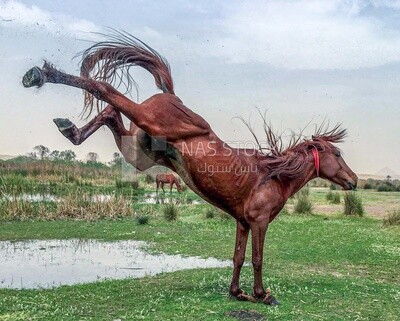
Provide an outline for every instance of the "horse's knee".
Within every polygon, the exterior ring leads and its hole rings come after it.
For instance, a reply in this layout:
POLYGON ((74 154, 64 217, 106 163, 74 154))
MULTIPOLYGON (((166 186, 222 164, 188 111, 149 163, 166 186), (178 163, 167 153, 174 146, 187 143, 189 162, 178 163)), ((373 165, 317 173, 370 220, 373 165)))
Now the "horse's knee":
POLYGON ((239 256, 241 257, 235 257, 233 258, 233 262, 234 266, 240 269, 240 267, 241 269, 244 263, 244 256, 239 256))
POLYGON ((254 258, 252 261, 253 269, 256 271, 260 271, 262 268, 262 262, 261 258, 254 258))

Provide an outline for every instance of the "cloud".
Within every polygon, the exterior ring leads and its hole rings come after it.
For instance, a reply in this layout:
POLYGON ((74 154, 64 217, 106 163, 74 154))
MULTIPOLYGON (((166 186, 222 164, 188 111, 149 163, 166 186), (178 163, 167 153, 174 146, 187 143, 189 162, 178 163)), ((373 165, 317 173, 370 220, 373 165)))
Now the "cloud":
POLYGON ((61 35, 78 36, 86 35, 93 32, 97 32, 101 31, 101 28, 89 21, 82 19, 77 19, 60 14, 51 13, 36 6, 27 6, 17 1, 11 0, 0 4, 0 22, 2 26, 7 27, 20 28, 18 27, 30 28, 34 28, 37 30, 44 30, 50 34, 61 35))
POLYGON ((371 0, 371 5, 373 5, 375 7, 386 7, 391 8, 400 9, 400 1, 398 0, 371 0))
MULTIPOLYGON (((171 10, 191 19, 192 23, 186 22, 184 27, 172 19, 168 23, 168 28, 152 23, 151 19, 132 27, 131 32, 138 35, 161 50, 174 53, 176 59, 219 58, 233 64, 260 64, 278 69, 295 70, 351 70, 376 67, 400 62, 400 34, 391 20, 382 14, 381 9, 395 13, 390 19, 395 19, 400 9, 400 0, 328 0, 324 1, 308 0, 282 0, 272 1, 251 0, 220 3, 216 9, 206 1, 183 9, 179 1, 171 4, 171 10)), ((27 27, 35 31, 45 31, 56 36, 63 35, 91 40, 100 38, 90 32, 101 32, 102 28, 90 21, 47 11, 35 6, 28 6, 15 0, 0 3, 0 26, 19 28, 27 27)))
MULTIPOLYGON (((360 1, 317 1, 301 0, 297 1, 253 2, 248 1, 227 7, 225 15, 219 22, 219 35, 212 40, 216 43, 213 50, 206 53, 227 59, 230 63, 262 63, 278 68, 293 70, 328 70, 335 69, 346 70, 375 67, 400 61, 400 36, 387 28, 380 19, 372 15, 364 15, 360 12, 369 6, 373 8, 379 5, 372 2, 360 1)), ((398 1, 385 1, 384 6, 392 9, 400 5, 398 1)))

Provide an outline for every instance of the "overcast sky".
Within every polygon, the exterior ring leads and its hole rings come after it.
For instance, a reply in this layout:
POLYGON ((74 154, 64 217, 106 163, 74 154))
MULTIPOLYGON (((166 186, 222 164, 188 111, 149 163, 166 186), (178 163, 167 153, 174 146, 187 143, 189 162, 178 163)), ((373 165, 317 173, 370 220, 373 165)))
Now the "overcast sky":
MULTIPOLYGON (((60 134, 52 122, 52 118, 67 117, 81 126, 85 123, 78 118, 82 108, 82 92, 77 89, 48 84, 41 89, 23 89, 21 79, 25 71, 47 59, 66 72, 78 74, 79 59, 72 60, 75 54, 89 46, 88 40, 100 40, 92 32, 104 32, 106 26, 125 30, 135 35, 163 54, 170 62, 175 82, 175 91, 187 106, 207 119, 220 138, 230 141, 252 140, 247 130, 234 116, 239 115, 251 120, 256 128, 260 125, 256 109, 267 110, 267 116, 277 130, 302 128, 309 122, 316 125, 326 118, 333 124, 342 122, 349 132, 349 137, 341 147, 346 161, 358 173, 375 173, 385 166, 400 174, 400 1, 307 1, 109 1, 90 0, 80 1, 0 1, 0 155, 18 155, 31 151, 35 145, 42 144, 53 150, 73 149, 81 159, 90 151, 98 152, 102 161, 110 160, 116 146, 108 129, 101 130, 79 147, 75 147, 60 134)), ((139 69, 133 72, 139 86, 139 102, 158 92, 151 77, 139 69)), ((313 133, 312 124, 307 133, 313 133)))

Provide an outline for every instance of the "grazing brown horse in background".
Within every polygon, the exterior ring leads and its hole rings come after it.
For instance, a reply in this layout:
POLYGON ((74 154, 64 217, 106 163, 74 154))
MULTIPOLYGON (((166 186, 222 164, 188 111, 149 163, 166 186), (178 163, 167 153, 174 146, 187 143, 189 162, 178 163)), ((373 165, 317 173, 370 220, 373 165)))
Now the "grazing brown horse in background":
POLYGON ((165 184, 170 184, 170 194, 172 191, 173 185, 175 184, 178 191, 179 192, 183 191, 182 190, 181 186, 178 179, 172 174, 157 174, 156 177, 156 190, 158 194, 159 187, 161 184, 161 188, 165 194, 164 185, 165 184))
MULTIPOLYGON (((277 303, 271 294, 264 289, 262 279, 263 252, 265 235, 269 224, 278 214, 288 199, 309 181, 318 176, 340 185, 346 190, 355 189, 357 182, 357 177, 344 161, 339 151, 333 144, 343 141, 346 132, 337 126, 331 131, 318 131, 312 138, 293 144, 284 150, 276 149, 277 138, 271 132, 267 139, 271 146, 270 154, 264 154, 256 150, 232 148, 218 137, 203 118, 185 106, 174 93, 172 79, 167 62, 155 51, 134 37, 122 34, 112 36, 112 40, 96 44, 84 53, 80 77, 64 73, 47 63, 42 68, 34 67, 25 74, 23 81, 24 87, 41 86, 47 83, 62 84, 84 89, 86 106, 91 111, 94 105, 94 97, 109 104, 111 120, 115 121, 122 113, 136 126, 134 131, 140 131, 139 143, 142 152, 155 162, 160 159, 168 167, 176 171, 189 187, 207 201, 232 215, 236 220, 237 224, 233 274, 230 290, 231 295, 241 300, 259 301, 268 304, 277 303), (155 95, 140 104, 134 102, 113 87, 113 80, 121 81, 116 71, 126 70, 135 65, 143 67, 153 75, 157 86, 164 92, 155 95), (248 295, 239 287, 239 278, 244 259, 249 230, 251 231, 252 249, 252 261, 254 273, 253 295, 248 295), (149 142, 152 138, 165 144, 164 150, 153 151, 149 142)), ((113 135, 127 133, 132 138, 138 133, 122 130, 113 135)), ((99 125, 95 125, 85 134, 90 134, 99 125)), ((103 111, 95 119, 102 116, 103 111)), ((72 123, 65 126, 70 128, 72 123)), ((131 147, 135 145, 127 143, 131 147)))

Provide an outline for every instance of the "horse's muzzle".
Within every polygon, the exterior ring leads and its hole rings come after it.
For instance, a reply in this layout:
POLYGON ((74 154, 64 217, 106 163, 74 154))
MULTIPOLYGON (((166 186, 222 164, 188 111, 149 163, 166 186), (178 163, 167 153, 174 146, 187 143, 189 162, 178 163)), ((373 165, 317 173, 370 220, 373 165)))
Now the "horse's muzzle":
POLYGON ((347 182, 349 189, 350 190, 355 190, 357 186, 357 183, 353 184, 352 182, 347 182))

